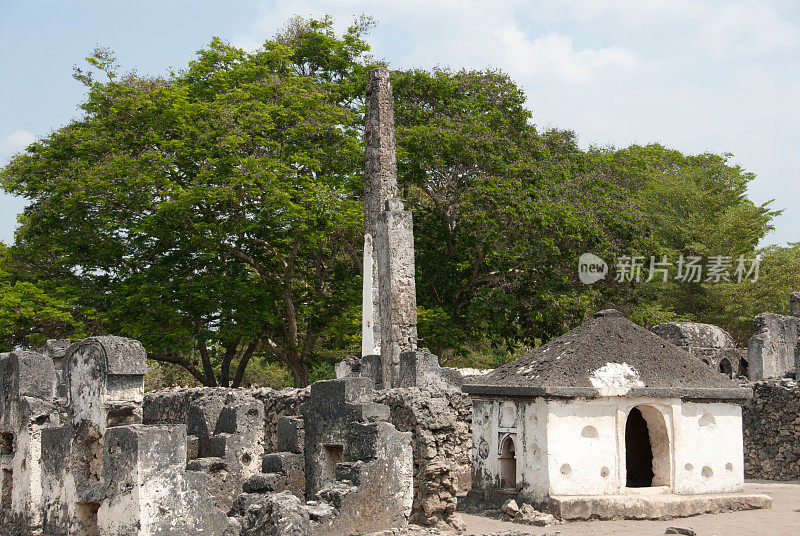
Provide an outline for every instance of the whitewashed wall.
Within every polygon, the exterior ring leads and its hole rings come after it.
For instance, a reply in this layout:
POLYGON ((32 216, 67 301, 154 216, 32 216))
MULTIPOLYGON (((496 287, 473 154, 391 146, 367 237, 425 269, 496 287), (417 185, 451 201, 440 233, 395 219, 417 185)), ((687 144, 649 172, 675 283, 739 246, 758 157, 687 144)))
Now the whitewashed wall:
POLYGON ((743 445, 741 407, 737 405, 717 403, 698 403, 686 402, 681 406, 676 420, 675 463, 675 493, 683 494, 729 492, 741 491, 744 483, 743 445))
POLYGON ((654 456, 654 485, 668 486, 674 493, 685 494, 729 492, 740 491, 744 483, 741 407, 732 404, 683 402, 679 399, 608 397, 596 399, 497 399, 473 397, 473 485, 487 489, 500 487, 501 469, 499 456, 501 441, 510 433, 515 440, 517 462, 517 487, 524 496, 535 501, 542 501, 549 495, 599 495, 624 493, 626 478, 625 455, 625 428, 628 414, 632 408, 639 406, 648 424, 654 456))

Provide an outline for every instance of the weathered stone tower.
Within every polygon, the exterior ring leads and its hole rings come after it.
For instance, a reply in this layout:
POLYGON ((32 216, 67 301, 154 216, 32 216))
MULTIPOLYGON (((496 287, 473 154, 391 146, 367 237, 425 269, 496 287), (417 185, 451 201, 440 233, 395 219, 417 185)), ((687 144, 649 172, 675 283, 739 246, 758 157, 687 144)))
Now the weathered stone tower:
POLYGON ((417 348, 415 275, 412 214, 405 210, 398 196, 392 93, 388 68, 370 70, 366 96, 365 184, 364 202, 365 222, 362 340, 362 356, 380 356, 382 384, 387 387, 399 385, 400 353, 413 351, 417 348))

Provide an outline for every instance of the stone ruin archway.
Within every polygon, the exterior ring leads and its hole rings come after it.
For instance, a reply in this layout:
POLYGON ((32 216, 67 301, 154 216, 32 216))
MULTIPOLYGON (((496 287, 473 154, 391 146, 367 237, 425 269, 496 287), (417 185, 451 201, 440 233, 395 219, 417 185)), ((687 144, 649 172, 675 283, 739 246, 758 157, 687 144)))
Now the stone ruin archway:
POLYGON ((625 435, 625 447, 626 487, 631 488, 662 486, 670 486, 671 463, 670 458, 670 443, 665 418, 655 406, 641 405, 631 409, 626 420, 625 435))
POLYGON ((514 439, 511 435, 507 435, 502 439, 500 453, 500 463, 501 487, 505 489, 514 489, 517 487, 516 476, 517 463, 516 456, 516 451, 514 439))

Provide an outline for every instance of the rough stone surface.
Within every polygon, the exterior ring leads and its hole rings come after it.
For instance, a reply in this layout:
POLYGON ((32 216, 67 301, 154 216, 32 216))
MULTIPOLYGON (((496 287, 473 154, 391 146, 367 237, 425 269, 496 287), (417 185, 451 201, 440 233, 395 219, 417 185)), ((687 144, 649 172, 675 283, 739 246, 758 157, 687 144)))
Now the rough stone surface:
POLYGON ((557 523, 558 521, 552 514, 545 512, 541 512, 537 510, 531 505, 527 503, 523 503, 516 514, 513 515, 513 522, 542 527, 557 523))
POLYGON ((339 380, 320 381, 313 384, 309 401, 302 408, 305 424, 306 496, 312 500, 323 500, 338 509, 337 515, 315 528, 315 534, 346 534, 358 530, 366 531, 406 524, 412 508, 413 488, 411 433, 399 431, 387 421, 390 409, 373 401, 372 381, 368 378, 351 377, 339 380))
POLYGON ((40 530, 43 523, 43 506, 41 475, 41 438, 44 428, 59 425, 61 416, 53 402, 57 379, 52 360, 46 355, 34 352, 14 352, 0 356, 0 524, 10 534, 24 534, 29 530, 40 530))
POLYGON ((238 536, 309 536, 313 533, 309 514, 299 498, 287 492, 272 494, 251 494, 245 493, 238 497, 232 509, 231 513, 240 519, 241 532, 238 536))
POLYGON ((745 354, 735 347, 735 343, 731 335, 720 327, 708 324, 685 322, 668 322, 656 325, 650 330, 655 334, 671 342, 706 364, 714 370, 726 373, 730 376, 747 374, 746 352, 745 354))
POLYGON ((797 381, 788 379, 757 382, 753 385, 754 397, 743 406, 744 464, 746 477, 755 479, 784 480, 800 479, 800 387, 797 381))
POLYGON ((459 391, 464 382, 459 370, 440 367, 438 357, 424 348, 413 351, 401 353, 400 359, 398 387, 417 387, 432 392, 443 391, 459 391))
POLYGON ((381 356, 383 367, 383 387, 395 387, 400 385, 400 357, 402 353, 415 350, 417 345, 417 319, 413 230, 412 214, 404 209, 399 199, 390 199, 385 202, 385 209, 378 217, 378 233, 375 245, 379 282, 379 304, 381 320, 381 356))
POLYGON ((380 354, 381 342, 381 323, 379 297, 379 283, 378 266, 376 261, 375 242, 378 238, 378 220, 387 200, 398 197, 396 166, 395 134, 392 93, 389 70, 384 68, 370 70, 366 92, 365 113, 365 167, 364 202, 365 224, 363 330, 363 342, 362 355, 380 354))
POLYGON ((205 488, 205 474, 185 472, 185 428, 180 426, 155 426, 134 425, 110 428, 104 437, 103 466, 102 478, 105 485, 105 496, 98 507, 97 518, 100 534, 109 536, 148 535, 179 535, 197 533, 222 534, 228 526, 227 517, 224 512, 216 508, 205 488), (139 508, 130 508, 137 503, 139 508))
POLYGON ((798 329, 800 325, 800 318, 793 316, 786 316, 773 313, 763 313, 755 316, 754 323, 756 333, 748 342, 748 375, 751 380, 759 380, 782 377, 789 371, 795 368, 795 362, 800 354, 800 342, 798 338, 798 329))
POLYGON ((691 528, 673 527, 668 527, 665 532, 665 534, 677 534, 687 536, 696 536, 696 532, 691 528))
POLYGON ((518 514, 520 510, 519 507, 514 499, 508 499, 503 505, 501 509, 504 513, 512 518, 518 514))
POLYGON ((377 394, 376 401, 388 405, 391 411, 391 421, 398 430, 411 432, 414 458, 414 497, 412 521, 421 525, 458 527, 461 522, 455 513, 458 496, 467 494, 471 486, 472 439, 471 432, 472 406, 470 398, 462 393, 437 391, 433 393, 417 388, 386 390, 377 394))
POLYGON ((138 341, 117 337, 92 337, 66 346, 62 341, 50 341, 41 352, 15 352, 0 358, 0 458, 3 507, 0 514, 4 535, 40 534, 46 536, 86 535, 121 536, 180 535, 194 532, 223 536, 230 526, 225 513, 216 508, 207 490, 206 475, 185 470, 187 446, 185 426, 147 426, 141 425, 145 352, 138 341), (64 373, 58 376, 56 363, 64 373))

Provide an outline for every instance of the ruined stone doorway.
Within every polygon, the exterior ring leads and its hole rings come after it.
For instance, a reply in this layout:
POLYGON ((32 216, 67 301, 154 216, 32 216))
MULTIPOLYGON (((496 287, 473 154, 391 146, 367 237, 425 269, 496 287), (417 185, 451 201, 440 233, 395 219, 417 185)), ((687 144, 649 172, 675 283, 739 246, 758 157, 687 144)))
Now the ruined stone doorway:
POLYGON ((626 423, 625 438, 626 487, 633 488, 670 485, 670 452, 669 437, 665 420, 661 412, 653 406, 637 406, 629 412, 626 423))
POLYGON ((507 489, 513 489, 517 487, 516 480, 516 467, 515 446, 512 436, 506 436, 501 443, 500 457, 501 481, 501 487, 507 489))

